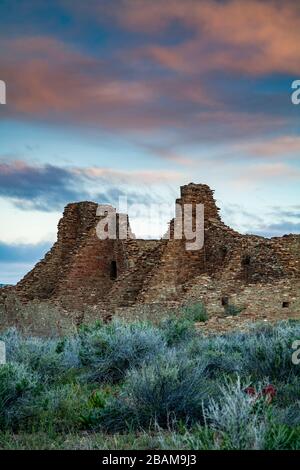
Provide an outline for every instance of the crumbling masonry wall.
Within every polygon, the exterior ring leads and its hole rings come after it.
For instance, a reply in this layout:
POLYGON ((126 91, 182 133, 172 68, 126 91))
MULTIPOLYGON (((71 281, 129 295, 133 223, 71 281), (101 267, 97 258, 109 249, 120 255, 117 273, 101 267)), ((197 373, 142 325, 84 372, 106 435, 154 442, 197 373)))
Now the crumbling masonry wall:
MULTIPOLYGON (((174 239, 174 219, 170 223, 170 239, 152 240, 134 239, 127 222, 128 236, 126 240, 101 240, 97 237, 96 228, 100 218, 97 214, 97 204, 90 202, 72 203, 67 206, 58 226, 58 239, 52 248, 33 270, 22 279, 13 290, 24 303, 34 299, 50 301, 71 311, 83 310, 88 306, 93 306, 104 315, 113 314, 117 309, 137 306, 174 303, 178 304, 200 300, 206 303, 211 315, 221 313, 225 303, 233 303, 244 307, 245 314, 253 315, 265 308, 279 316, 281 311, 300 312, 300 235, 288 235, 270 239, 249 235, 241 235, 223 223, 214 199, 213 192, 207 185, 191 183, 181 187, 181 197, 175 202, 184 209, 184 204, 204 204, 204 247, 194 251, 186 251, 186 238, 174 239)), ((3 289, 0 298, 4 301, 7 290, 3 289)))

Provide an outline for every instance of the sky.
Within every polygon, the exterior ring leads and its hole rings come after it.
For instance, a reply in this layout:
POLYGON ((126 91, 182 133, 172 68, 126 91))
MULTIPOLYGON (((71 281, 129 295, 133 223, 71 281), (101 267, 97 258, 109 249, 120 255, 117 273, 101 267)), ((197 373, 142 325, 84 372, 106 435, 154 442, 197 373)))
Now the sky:
POLYGON ((57 224, 66 203, 85 200, 117 205, 119 198, 126 196, 133 230, 139 238, 160 237, 165 232, 180 185, 191 182, 208 184, 213 188, 224 222, 243 233, 252 233, 269 237, 300 232, 300 107, 291 103, 292 82, 300 78, 300 4, 294 1, 218 0, 52 0, 0 0, 0 79, 7 83, 6 105, 0 105, 0 283, 15 283, 41 258, 56 239, 57 224), (158 224, 147 222, 149 206, 162 207, 158 224), (133 204, 143 204, 144 209, 137 213, 133 204))

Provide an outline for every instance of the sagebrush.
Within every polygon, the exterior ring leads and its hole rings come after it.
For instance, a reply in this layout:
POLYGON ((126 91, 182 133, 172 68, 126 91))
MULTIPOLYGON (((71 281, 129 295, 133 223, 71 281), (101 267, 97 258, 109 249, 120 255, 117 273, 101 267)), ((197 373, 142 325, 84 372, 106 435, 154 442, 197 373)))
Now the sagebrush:
POLYGON ((26 442, 32 442, 28 446, 39 447, 38 438, 40 434, 40 447, 63 448, 82 448, 83 436, 89 433, 93 448, 106 448, 119 442, 121 447, 133 445, 158 448, 213 449, 300 449, 300 367, 292 363, 292 343, 300 337, 300 322, 281 322, 276 325, 257 325, 248 331, 208 337, 202 336, 194 327, 195 317, 184 314, 181 318, 171 316, 154 325, 149 322, 125 322, 117 319, 108 324, 100 323, 82 327, 70 336, 46 338, 26 337, 13 328, 3 332, 0 337, 6 344, 8 364, 0 367, 0 448, 23 448, 26 442))

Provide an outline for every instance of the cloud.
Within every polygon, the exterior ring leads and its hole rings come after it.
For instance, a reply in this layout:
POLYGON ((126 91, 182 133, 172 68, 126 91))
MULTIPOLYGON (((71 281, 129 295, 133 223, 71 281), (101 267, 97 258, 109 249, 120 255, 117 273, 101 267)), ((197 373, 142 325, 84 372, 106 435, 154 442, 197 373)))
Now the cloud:
POLYGON ((287 136, 295 119, 296 107, 291 106, 289 77, 282 84, 282 75, 300 71, 299 55, 297 50, 300 36, 300 10, 294 2, 286 2, 246 0, 241 8, 239 1, 189 0, 148 1, 136 0, 107 2, 92 0, 88 2, 62 0, 54 4, 76 23, 77 28, 51 30, 43 8, 37 8, 37 2, 30 2, 28 10, 32 15, 25 33, 22 28, 19 37, 15 31, 1 39, 0 61, 1 65, 1 76, 8 84, 8 102, 4 113, 9 118, 76 127, 79 131, 91 130, 99 134, 104 130, 136 142, 154 157, 176 165, 192 163, 183 152, 177 150, 176 145, 199 145, 225 142, 233 139, 262 140, 263 136, 283 135, 283 139, 268 145, 263 143, 249 148, 253 155, 277 155, 281 152, 298 151, 299 143, 288 140, 287 136), (48 25, 44 32, 33 20, 36 9, 44 14, 42 24, 48 25), (275 81, 280 90, 270 91, 265 80, 270 79, 275 81), (84 28, 88 26, 93 31, 87 42, 84 28), (98 39, 104 30, 106 34, 104 44, 98 39))
POLYGON ((228 204, 223 207, 221 213, 223 218, 226 223, 242 233, 252 234, 270 238, 271 237, 282 236, 286 234, 300 234, 300 205, 264 207, 259 211, 247 210, 243 205, 237 204, 228 204))
POLYGON ((157 33, 163 29, 168 31, 171 25, 178 21, 193 32, 193 37, 171 46, 165 46, 157 45, 145 48, 144 52, 156 62, 168 68, 182 72, 187 72, 219 70, 247 73, 253 75, 267 74, 275 72, 284 73, 299 73, 300 61, 297 45, 300 37, 300 23, 299 6, 294 2, 288 1, 283 4, 275 0, 271 1, 247 0, 242 4, 237 0, 222 2, 215 0, 209 0, 198 2, 194 0, 170 0, 166 2, 141 0, 129 0, 120 3, 120 8, 115 10, 115 15, 120 24, 131 31, 140 32, 157 33))
POLYGON ((287 208, 283 209, 280 207, 274 207, 272 211, 270 213, 271 216, 279 218, 300 219, 300 207, 299 205, 295 205, 287 208))
MULTIPOLYGON (((112 48, 109 55, 82 48, 63 39, 39 35, 1 39, 2 46, 0 51, 1 77, 8 85, 8 103, 5 110, 8 117, 17 117, 21 119, 41 120, 74 125, 83 128, 92 126, 96 130, 104 129, 129 135, 146 137, 154 134, 161 135, 163 129, 165 141, 177 139, 195 141, 254 135, 268 131, 275 131, 288 124, 288 118, 278 117, 278 101, 273 99, 272 110, 267 112, 264 107, 264 96, 259 96, 258 109, 249 109, 239 105, 238 97, 245 92, 239 90, 234 84, 225 91, 218 85, 219 73, 232 71, 225 59, 216 60, 216 56, 225 57, 229 53, 222 37, 217 48, 206 32, 203 38, 195 38, 173 46, 155 44, 155 34, 144 47, 123 43, 121 49, 112 48), (236 98, 232 104, 233 87, 236 98), (166 74, 159 66, 167 67, 166 74), (216 77, 211 73, 217 70, 216 77)), ((172 4, 183 22, 195 21, 187 6, 183 8, 171 1, 170 7, 161 16, 173 15, 172 4)), ((125 22, 128 15, 134 23, 135 15, 134 2, 120 3, 120 11, 125 10, 123 17, 125 22)), ((206 1, 203 10, 197 10, 196 18, 214 22, 209 13, 210 8, 206 1)), ((246 60, 241 52, 241 58, 234 55, 233 64, 238 68, 246 60)), ((248 92, 254 93, 250 84, 248 92)), ((162 1, 158 9, 164 9, 162 1)))
POLYGON ((255 234, 266 237, 270 238, 271 237, 280 237, 286 234, 300 234, 300 220, 298 223, 294 223, 287 220, 283 220, 277 223, 272 223, 263 225, 260 227, 255 229, 255 234))
POLYGON ((238 186, 251 185, 255 184, 258 182, 265 182, 269 181, 276 182, 290 182, 294 181, 295 182, 300 181, 300 169, 296 168, 293 166, 283 163, 279 162, 277 163, 272 163, 258 164, 254 166, 248 166, 247 169, 240 171, 238 175, 234 180, 234 184, 238 186))
POLYGON ((23 276, 31 270, 38 261, 44 257, 51 247, 53 243, 50 241, 44 241, 36 244, 14 243, 6 243, 0 240, 0 284, 14 284, 20 280, 23 276))
POLYGON ((29 263, 7 262, 0 262, 0 284, 4 284, 13 285, 17 283, 21 279, 33 268, 36 263, 34 262, 29 263))
POLYGON ((153 199, 150 185, 179 180, 181 173, 169 172, 166 176, 159 171, 122 171, 97 167, 85 168, 73 167, 65 168, 48 164, 44 165, 31 165, 23 161, 16 161, 5 163, 0 161, 0 196, 10 201, 16 206, 25 210, 36 210, 49 212, 56 210, 61 211, 64 206, 70 202, 85 200, 94 200, 99 203, 116 204, 120 196, 126 196, 129 203, 136 202, 149 202, 153 199), (147 189, 140 187, 141 183, 147 184, 147 189), (101 192, 98 191, 101 186, 101 192))
POLYGON ((87 177, 87 178, 96 180, 109 181, 116 183, 124 183, 122 184, 135 183, 141 181, 145 183, 152 184, 167 182, 178 181, 182 175, 182 172, 173 171, 169 171, 165 174, 158 170, 147 170, 131 171, 94 167, 87 168, 78 168, 73 170, 75 174, 87 177))
POLYGON ((151 126, 151 119, 143 116, 139 109, 150 102, 154 102, 158 96, 157 91, 151 84, 144 80, 129 80, 123 77, 115 62, 108 59, 96 58, 91 54, 79 52, 75 47, 60 40, 51 37, 35 36, 10 39, 3 39, 0 55, 1 65, 1 74, 8 85, 8 101, 6 110, 11 115, 17 114, 23 116, 40 117, 44 119, 69 121, 75 123, 87 123, 101 124, 110 128, 123 127, 128 128, 132 127, 131 119, 135 119, 135 125, 140 128, 151 126))
POLYGON ((36 244, 11 244, 0 241, 0 263, 29 263, 36 262, 43 257, 45 253, 49 250, 52 245, 52 242, 43 242, 36 244))
POLYGON ((109 71, 110 67, 107 61, 94 58, 91 54, 79 52, 75 47, 65 43, 61 40, 50 37, 36 36, 11 39, 3 39, 1 53, 2 74, 10 85, 10 106, 18 112, 40 113, 48 109, 53 110, 79 111, 83 102, 90 106, 94 103, 94 109, 98 106, 112 106, 117 104, 126 105, 133 103, 144 102, 151 98, 151 92, 142 83, 128 82, 112 77, 109 71), (22 71, 22 74, 18 75, 17 70, 22 71))
POLYGON ((273 158, 276 157, 282 158, 283 156, 298 155, 300 151, 300 137, 291 135, 284 135, 270 139, 267 139, 263 141, 243 143, 235 146, 237 151, 243 151, 252 156, 273 158))
POLYGON ((9 200, 16 206, 25 209, 34 209, 44 211, 48 211, 59 210, 68 202, 80 199, 86 199, 88 195, 83 189, 79 190, 76 186, 76 180, 70 171, 66 169, 47 164, 43 166, 31 165, 21 161, 17 161, 10 163, 0 163, 0 196, 9 200))

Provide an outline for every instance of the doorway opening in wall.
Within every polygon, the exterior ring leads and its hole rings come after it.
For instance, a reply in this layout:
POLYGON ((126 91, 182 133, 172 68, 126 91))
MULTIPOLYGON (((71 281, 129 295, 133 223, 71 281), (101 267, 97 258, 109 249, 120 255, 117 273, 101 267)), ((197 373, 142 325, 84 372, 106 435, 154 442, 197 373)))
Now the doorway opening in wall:
POLYGON ((112 260, 114 261, 111 261, 110 270, 110 279, 113 280, 117 279, 117 265, 116 261, 112 260))
POLYGON ((222 261, 224 261, 227 255, 228 251, 227 247, 226 246, 222 246, 220 249, 220 250, 222 261))
POLYGON ((245 255, 242 261, 242 264, 245 266, 250 266, 251 262, 251 258, 250 255, 246 255, 246 257, 245 255))
POLYGON ((225 296, 221 298, 221 302, 222 306, 226 307, 227 306, 229 305, 229 298, 226 296, 225 296))

